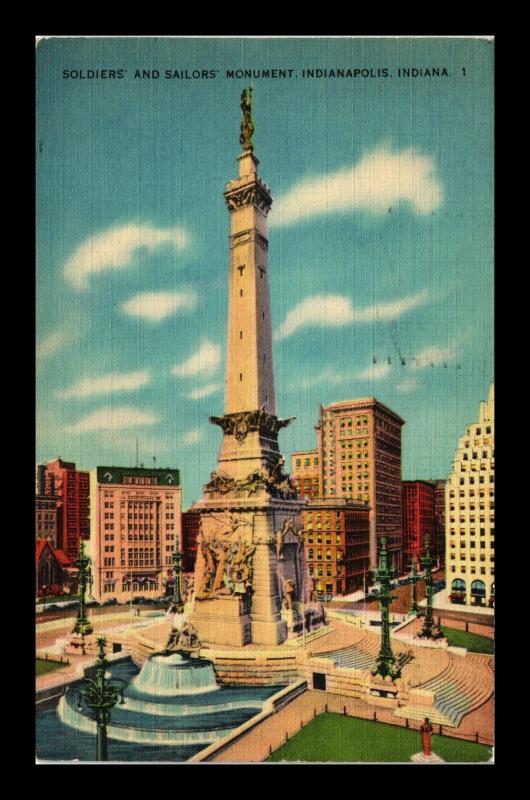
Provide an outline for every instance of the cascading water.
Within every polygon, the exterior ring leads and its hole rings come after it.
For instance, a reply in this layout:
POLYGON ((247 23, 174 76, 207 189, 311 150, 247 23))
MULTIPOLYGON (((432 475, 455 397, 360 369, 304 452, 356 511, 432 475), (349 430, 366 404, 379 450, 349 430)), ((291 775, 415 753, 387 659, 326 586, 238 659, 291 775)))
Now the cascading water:
POLYGON ((163 653, 152 656, 147 660, 137 677, 132 680, 132 686, 139 691, 156 696, 174 696, 186 694, 197 694, 209 692, 220 689, 216 682, 215 673, 212 662, 202 659, 189 659, 177 652, 167 654, 163 653))

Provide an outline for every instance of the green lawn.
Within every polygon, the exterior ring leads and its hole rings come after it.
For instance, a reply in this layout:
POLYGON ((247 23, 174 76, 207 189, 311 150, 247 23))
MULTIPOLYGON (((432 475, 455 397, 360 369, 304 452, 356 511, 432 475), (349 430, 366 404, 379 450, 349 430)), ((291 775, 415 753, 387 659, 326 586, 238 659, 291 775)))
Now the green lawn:
POLYGON ((60 668, 66 666, 66 663, 61 663, 47 660, 39 658, 36 658, 36 676, 42 675, 60 668))
MULTIPOLYGON (((412 755, 422 750, 420 734, 416 731, 376 722, 329 713, 325 713, 320 715, 270 756, 266 761, 273 762, 288 761, 323 762, 409 762, 412 755)), ((448 762, 488 762, 491 756, 491 749, 486 746, 434 735, 432 751, 448 762)))
POLYGON ((451 646, 463 647, 473 653, 489 654, 494 655, 494 640, 478 634, 470 633, 460 630, 450 628, 443 625, 442 628, 451 646))

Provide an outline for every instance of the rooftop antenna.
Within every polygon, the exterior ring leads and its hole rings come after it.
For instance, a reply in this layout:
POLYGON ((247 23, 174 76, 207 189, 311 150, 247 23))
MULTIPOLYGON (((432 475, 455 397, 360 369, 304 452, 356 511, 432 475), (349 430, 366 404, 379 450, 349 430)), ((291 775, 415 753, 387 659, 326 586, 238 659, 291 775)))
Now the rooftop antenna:
POLYGON ((153 461, 154 469, 156 469, 156 456, 153 456, 153 461))
POLYGON ((138 438, 136 438, 136 468, 138 468, 138 463, 139 459, 138 454, 138 438))

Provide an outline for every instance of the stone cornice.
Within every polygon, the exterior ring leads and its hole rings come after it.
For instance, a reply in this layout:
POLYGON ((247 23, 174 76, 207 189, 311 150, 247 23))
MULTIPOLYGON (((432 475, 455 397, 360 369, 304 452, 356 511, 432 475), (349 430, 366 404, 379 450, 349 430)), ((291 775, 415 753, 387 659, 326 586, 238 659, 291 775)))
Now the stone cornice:
POLYGON ((230 211, 235 211, 249 205, 254 205, 261 209, 267 215, 273 202, 267 186, 257 177, 250 182, 246 179, 230 182, 224 194, 225 200, 230 211))
POLYGON ((264 411, 264 409, 260 409, 255 411, 239 412, 228 414, 221 417, 210 417, 209 419, 212 424, 219 425, 225 434, 234 435, 237 440, 241 442, 245 439, 248 433, 256 431, 263 435, 277 437, 278 431, 289 424, 296 418, 281 419, 264 411))

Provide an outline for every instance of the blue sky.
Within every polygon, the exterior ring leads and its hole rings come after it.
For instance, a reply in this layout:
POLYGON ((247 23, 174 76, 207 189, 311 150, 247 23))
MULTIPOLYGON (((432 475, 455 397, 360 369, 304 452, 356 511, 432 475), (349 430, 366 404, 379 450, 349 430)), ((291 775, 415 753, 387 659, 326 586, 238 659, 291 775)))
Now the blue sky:
POLYGON ((60 456, 86 468, 108 463, 134 466, 137 437, 141 462, 181 468, 185 506, 199 498, 217 458, 221 431, 208 423, 208 415, 222 413, 226 329, 229 219, 223 198, 224 184, 237 176, 241 91, 250 81, 225 77, 226 69, 293 69, 293 78, 253 78, 255 137, 260 174, 275 198, 269 218, 269 262, 278 414, 298 417, 280 436, 283 453, 314 446, 319 404, 374 395, 407 420, 403 430, 403 479, 447 477, 459 436, 475 416, 493 378, 493 45, 484 40, 304 39, 77 39, 44 40, 37 52, 37 460, 60 456), (301 70, 308 69, 387 68, 393 77, 303 78, 301 70), (63 70, 126 69, 123 79, 64 79, 63 70), (449 77, 398 78, 398 67, 446 67, 449 77), (213 79, 164 79, 164 70, 219 70, 213 79), (159 69, 159 80, 134 80, 135 69, 159 69))

